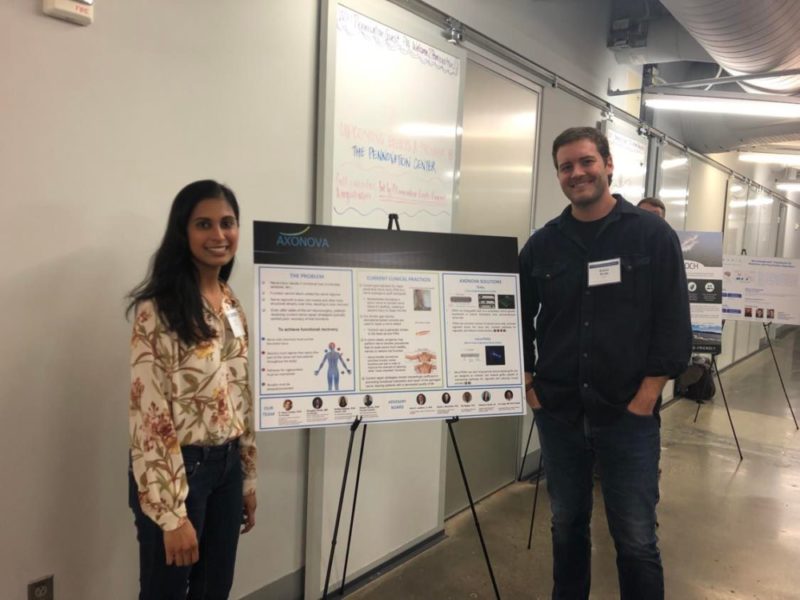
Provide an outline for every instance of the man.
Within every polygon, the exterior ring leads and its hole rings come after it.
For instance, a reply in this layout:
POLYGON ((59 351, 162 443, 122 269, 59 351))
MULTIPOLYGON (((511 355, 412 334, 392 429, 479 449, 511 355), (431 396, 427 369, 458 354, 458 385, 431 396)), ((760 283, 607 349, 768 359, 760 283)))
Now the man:
POLYGON ((665 219, 666 208, 663 202, 659 198, 653 197, 646 197, 639 201, 637 207, 657 215, 662 219, 665 219))
POLYGON ((615 542, 621 597, 625 600, 658 600, 664 597, 663 573, 655 529, 660 447, 659 395, 666 381, 684 370, 690 357, 691 339, 687 285, 678 237, 665 221, 638 209, 608 190, 614 167, 607 140, 596 128, 570 128, 558 136, 553 144, 553 157, 560 185, 571 205, 532 236, 520 253, 520 270, 527 401, 535 412, 551 500, 554 565, 553 599, 588 599, 590 586, 590 522, 592 507, 592 471, 594 460, 598 463, 609 528, 615 542))

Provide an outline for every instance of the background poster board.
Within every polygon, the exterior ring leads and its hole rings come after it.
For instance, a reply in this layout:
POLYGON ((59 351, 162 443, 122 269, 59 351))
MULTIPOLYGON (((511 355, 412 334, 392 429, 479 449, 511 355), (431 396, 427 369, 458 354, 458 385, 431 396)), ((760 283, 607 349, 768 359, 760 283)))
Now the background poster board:
POLYGON ((396 231, 280 223, 256 222, 254 226, 258 356, 258 430, 349 425, 358 415, 367 423, 378 422, 524 414, 523 377, 516 238, 396 231))
POLYGON ((755 322, 783 324, 800 324, 800 260, 796 259, 725 254, 724 258, 723 279, 723 317, 727 319, 755 322))
POLYGON ((384 228, 388 214, 397 213, 406 228, 429 231, 450 231, 459 134, 459 122, 463 67, 462 58, 455 50, 448 52, 394 29, 347 6, 336 4, 335 74, 331 134, 330 181, 325 182, 332 224, 384 228))
POLYGON ((719 354, 721 350, 723 277, 722 232, 677 231, 683 254, 688 286, 691 321, 693 333, 693 352, 719 354))

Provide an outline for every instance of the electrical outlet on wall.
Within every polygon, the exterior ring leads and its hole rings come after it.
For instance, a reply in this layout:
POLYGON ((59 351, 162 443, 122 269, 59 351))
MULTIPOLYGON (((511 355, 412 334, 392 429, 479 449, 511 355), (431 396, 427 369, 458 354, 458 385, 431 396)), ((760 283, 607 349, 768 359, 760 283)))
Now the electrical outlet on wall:
POLYGON ((93 18, 94 0, 43 0, 43 11, 46 15, 61 19, 77 24, 86 26, 93 22, 93 18))
POLYGON ((54 576, 50 575, 28 584, 28 600, 54 600, 54 576))

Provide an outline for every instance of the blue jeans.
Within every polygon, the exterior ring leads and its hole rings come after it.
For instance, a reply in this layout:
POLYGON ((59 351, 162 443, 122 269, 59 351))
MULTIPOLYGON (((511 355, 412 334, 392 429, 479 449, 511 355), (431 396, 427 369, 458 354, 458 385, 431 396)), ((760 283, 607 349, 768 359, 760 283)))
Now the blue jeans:
POLYGON ((592 508, 593 464, 597 460, 609 528, 615 544, 621 600, 662 600, 664 596, 663 572, 656 534, 656 505, 659 499, 658 480, 658 466, 660 455, 660 424, 654 416, 642 417, 626 411, 602 423, 592 423, 587 417, 577 424, 569 424, 553 417, 543 410, 536 410, 536 422, 539 433, 552 512, 553 574, 554 578, 553 599, 588 599, 591 577, 591 549, 590 526, 592 508))
POLYGON ((141 511, 133 475, 129 473, 129 504, 134 513, 140 557, 140 600, 224 600, 228 598, 233 579, 236 554, 243 513, 243 477, 237 440, 222 446, 208 447, 184 446, 182 452, 188 478, 189 492, 186 503, 188 517, 196 531, 199 542, 199 562, 189 567, 166 566, 162 529, 141 511))

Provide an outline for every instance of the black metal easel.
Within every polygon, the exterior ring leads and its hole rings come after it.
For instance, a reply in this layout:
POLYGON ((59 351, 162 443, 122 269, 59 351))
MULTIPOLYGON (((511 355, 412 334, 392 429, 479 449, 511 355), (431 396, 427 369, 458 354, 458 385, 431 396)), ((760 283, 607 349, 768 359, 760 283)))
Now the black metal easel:
POLYGON ((768 327, 771 323, 763 323, 764 330, 778 375, 788 406, 796 427, 796 429, 800 430, 800 428, 788 395, 773 347, 770 337, 768 327))
POLYGON ((346 549, 342 578, 340 589, 340 596, 344 597, 346 582, 347 568, 352 537, 356 508, 363 458, 367 428, 367 424, 364 423, 362 431, 356 479, 349 528, 346 549))
MULTIPOLYGON (((342 483, 331 545, 331 550, 328 562, 323 596, 323 600, 328 599, 328 591, 339 527, 350 463, 355 432, 361 422, 361 417, 357 417, 350 427, 350 435, 342 483)), ((454 417, 447 420, 450 436, 458 461, 470 506, 495 594, 496 598, 500 600, 500 595, 478 519, 473 500, 452 426, 460 418, 454 417)), ((338 594, 343 597, 346 585, 347 568, 352 537, 363 458, 367 428, 367 423, 363 424, 357 471, 344 564, 341 584, 338 594)), ((400 230, 398 215, 393 213, 389 215, 387 230, 400 230)))
MULTIPOLYGON (((527 549, 531 549, 534 524, 536 511, 538 500, 540 482, 543 469, 543 454, 540 449, 538 468, 536 472, 535 487, 529 533, 527 549)), ((518 481, 521 481, 532 435, 536 421, 536 413, 534 412, 530 429, 523 457, 522 463, 518 477, 518 481)))
MULTIPOLYGON (((364 423, 362 431, 354 492, 345 555, 342 578, 339 591, 339 595, 343 597, 346 585, 347 569, 352 538, 360 480, 362 470, 365 441, 368 424, 364 423)), ((400 230, 398 214, 391 212, 388 216, 388 221, 387 230, 395 229, 400 230)), ((332 562, 332 554, 328 567, 328 573, 330 573, 332 562)), ((325 593, 327 594, 328 584, 328 577, 326 577, 325 593)), ((338 515, 337 518, 337 524, 336 529, 338 529, 338 515)), ((350 456, 348 452, 348 464, 350 456)), ((336 538, 336 530, 333 537, 336 538)), ((343 501, 343 490, 341 498, 343 501)), ((351 446, 352 444, 352 434, 351 436, 351 446)), ((339 509, 341 512, 341 503, 339 509)))
POLYGON ((529 532, 529 536, 528 540, 527 549, 530 550, 532 545, 532 537, 534 525, 537 504, 538 502, 539 489, 541 476, 543 469, 543 454, 540 449, 538 469, 536 473, 535 488, 532 510, 529 532))
POLYGON ((491 564, 487 549, 482 533, 479 521, 463 464, 453 428, 453 424, 459 421, 459 417, 455 416, 446 420, 448 427, 449 433, 458 462, 473 518, 479 538, 489 573, 496 598, 500 600, 500 596, 498 588, 491 564))
MULTIPOLYGON (((720 389, 733 435, 741 461, 743 460, 743 456, 734 425, 725 394, 716 360, 716 355, 712 354, 712 367, 716 374, 720 389)), ((698 413, 699 411, 699 404, 698 406, 698 413)))
MULTIPOLYGON (((361 421, 361 416, 355 418, 350 427, 350 434, 343 476, 336 516, 331 545, 331 549, 328 562, 324 587, 323 600, 327 599, 330 580, 341 515, 349 470, 350 461, 355 433, 361 421)), ((363 436, 362 438, 362 451, 363 449, 363 436)), ((352 518, 351 520, 351 533, 352 531, 352 518)))
MULTIPOLYGON (((722 383, 720 373, 716 361, 716 356, 718 353, 711 352, 712 369, 716 376, 719 387, 723 400, 739 456, 741 461, 743 460, 743 456, 732 418, 727 400, 722 383)), ((697 403, 697 408, 693 422, 696 424, 702 402, 698 400, 697 403)), ((726 321, 723 318, 722 323, 723 329, 726 321)), ((745 254, 746 250, 742 250, 743 254, 745 254)))
MULTIPOLYGON (((535 477, 535 487, 529 531, 529 535, 527 549, 530 550, 532 545, 532 538, 535 519, 536 510, 538 502, 539 489, 543 467, 543 454, 540 447, 540 453, 538 465, 535 477)), ((523 460, 520 469, 517 480, 522 481, 523 474, 532 435, 536 421, 536 413, 532 411, 532 420, 523 456, 523 460)))
POLYGON ((527 458, 528 451, 530 444, 535 425, 536 419, 536 415, 534 412, 525 448, 523 455, 523 459, 517 479, 517 481, 522 481, 525 463, 527 458))

